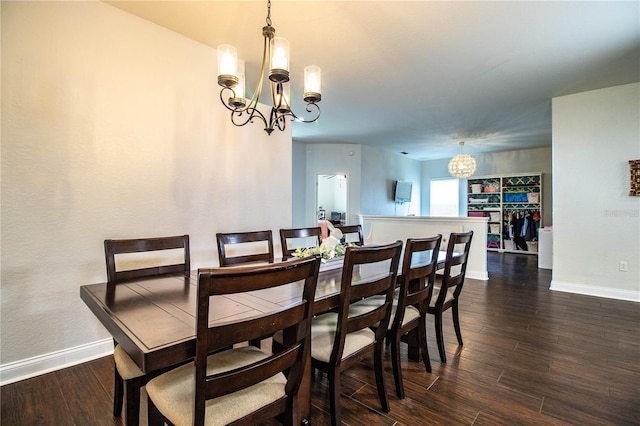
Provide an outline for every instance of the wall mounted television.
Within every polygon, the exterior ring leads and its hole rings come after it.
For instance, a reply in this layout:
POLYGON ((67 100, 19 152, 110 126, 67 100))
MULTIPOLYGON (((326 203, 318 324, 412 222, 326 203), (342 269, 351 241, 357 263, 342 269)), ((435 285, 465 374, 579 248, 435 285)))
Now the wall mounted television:
POLYGON ((412 186, 412 182, 397 180, 395 185, 394 198, 396 203, 401 203, 410 202, 411 200, 412 186))

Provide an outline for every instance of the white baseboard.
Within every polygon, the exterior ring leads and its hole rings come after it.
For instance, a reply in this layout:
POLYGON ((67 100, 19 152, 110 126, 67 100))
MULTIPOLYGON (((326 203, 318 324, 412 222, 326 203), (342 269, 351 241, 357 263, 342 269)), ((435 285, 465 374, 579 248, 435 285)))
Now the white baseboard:
POLYGON ((551 280, 550 289, 555 291, 559 291, 586 295, 614 299, 623 300, 636 302, 640 302, 640 291, 634 291, 614 289, 607 287, 602 287, 590 286, 574 283, 560 282, 556 280, 551 280))
POLYGON ((109 355, 113 353, 113 339, 109 338, 103 340, 58 351, 10 363, 0 365, 0 386, 12 383, 78 364, 109 355))
POLYGON ((465 277, 468 278, 479 280, 487 281, 489 278, 488 273, 485 269, 485 271, 479 270, 470 270, 468 268, 465 274, 465 277))

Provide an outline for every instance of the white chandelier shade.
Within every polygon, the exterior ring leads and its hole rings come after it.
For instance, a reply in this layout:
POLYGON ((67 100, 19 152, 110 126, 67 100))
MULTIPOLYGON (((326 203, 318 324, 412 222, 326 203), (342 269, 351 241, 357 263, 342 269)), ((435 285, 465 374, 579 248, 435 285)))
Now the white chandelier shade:
MULTIPOLYGON (((448 165, 448 169, 450 174, 455 177, 460 178, 466 178, 470 176, 475 172, 476 168, 476 162, 474 158, 469 155, 460 153, 462 154, 455 155, 450 161, 448 165)), ((462 152, 462 147, 464 144, 464 142, 460 142, 461 150, 462 152)))

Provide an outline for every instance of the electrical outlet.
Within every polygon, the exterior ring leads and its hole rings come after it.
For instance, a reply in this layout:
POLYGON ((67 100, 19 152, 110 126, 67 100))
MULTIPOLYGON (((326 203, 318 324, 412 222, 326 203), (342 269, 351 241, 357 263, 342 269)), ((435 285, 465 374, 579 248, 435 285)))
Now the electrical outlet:
POLYGON ((627 262, 623 261, 620 261, 619 264, 619 271, 626 272, 628 271, 628 266, 627 262))

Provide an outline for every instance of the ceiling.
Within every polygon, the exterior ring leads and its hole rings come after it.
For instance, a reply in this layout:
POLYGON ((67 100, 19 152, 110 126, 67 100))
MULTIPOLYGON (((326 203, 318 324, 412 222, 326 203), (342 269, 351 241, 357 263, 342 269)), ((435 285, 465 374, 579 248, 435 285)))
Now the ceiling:
MULTIPOLYGON (((418 160, 447 158, 460 152, 458 141, 465 141, 464 152, 471 155, 489 152, 551 146, 551 98, 560 96, 640 81, 640 1, 626 1, 338 1, 272 0, 271 16, 277 35, 287 38, 291 44, 291 70, 293 111, 304 117, 304 103, 301 98, 304 65, 316 65, 322 68, 322 116, 313 124, 293 123, 293 139, 305 143, 350 143, 368 145, 418 160)), ((114 6, 215 48, 222 43, 237 46, 239 58, 246 61, 247 91, 252 92, 257 80, 262 53, 261 29, 265 24, 267 1, 108 1, 114 6)))

